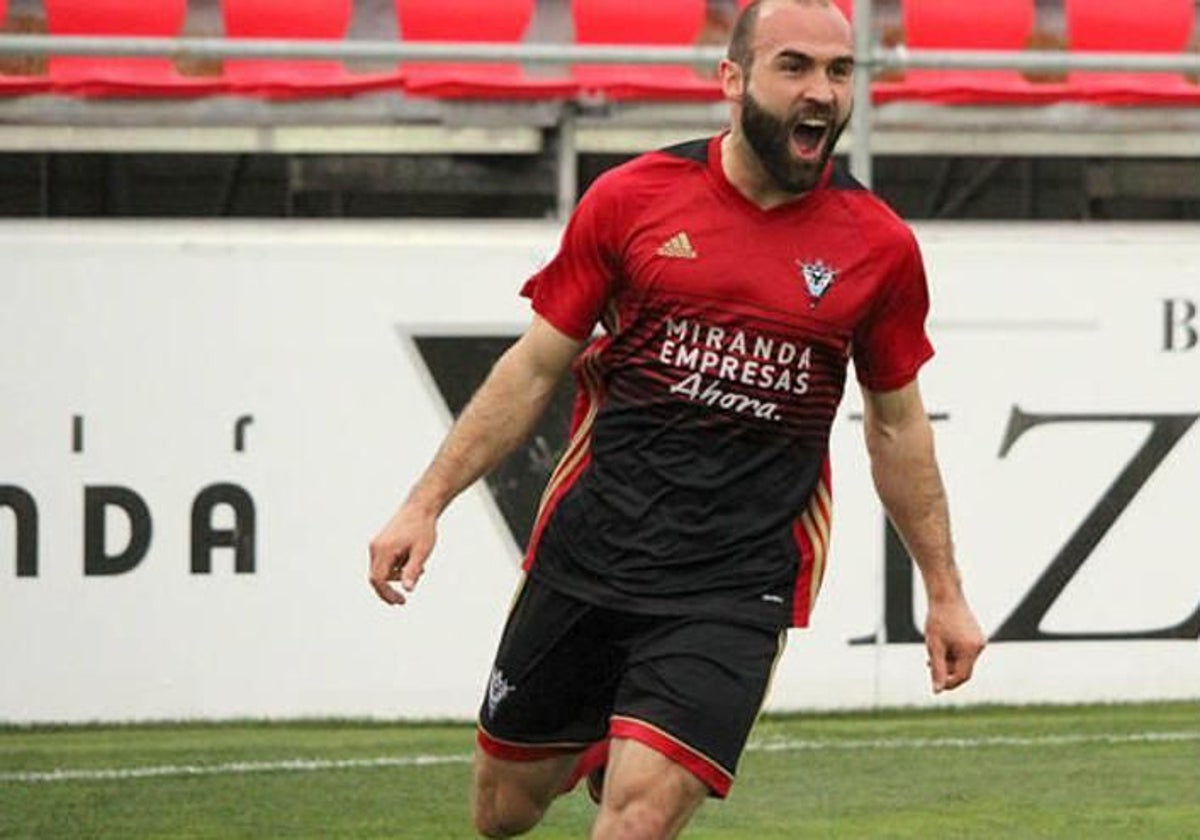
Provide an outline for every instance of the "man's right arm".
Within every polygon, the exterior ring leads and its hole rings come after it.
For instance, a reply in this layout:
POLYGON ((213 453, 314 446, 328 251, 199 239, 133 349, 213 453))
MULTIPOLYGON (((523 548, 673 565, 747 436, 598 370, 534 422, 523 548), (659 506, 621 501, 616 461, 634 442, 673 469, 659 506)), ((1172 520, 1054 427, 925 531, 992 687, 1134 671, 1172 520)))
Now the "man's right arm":
POLYGON ((404 604, 406 594, 414 589, 436 540, 436 520, 444 509, 462 491, 493 468, 530 434, 551 399, 555 387, 584 343, 562 333, 545 319, 535 315, 532 325, 519 340, 503 354, 457 420, 432 461, 395 514, 370 544, 370 582, 379 597, 388 604, 404 604), (399 580, 399 591, 390 582, 399 580))

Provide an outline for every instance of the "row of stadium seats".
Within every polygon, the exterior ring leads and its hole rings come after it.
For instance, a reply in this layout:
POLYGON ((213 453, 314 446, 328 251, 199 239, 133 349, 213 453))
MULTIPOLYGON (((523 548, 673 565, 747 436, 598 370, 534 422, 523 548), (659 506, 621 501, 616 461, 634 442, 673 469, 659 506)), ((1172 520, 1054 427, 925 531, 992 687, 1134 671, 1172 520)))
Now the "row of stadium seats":
MULTIPOLYGON (((1071 99, 1077 90, 1083 98, 1110 104, 1197 104, 1197 84, 1180 74, 1072 72, 1058 76, 1031 77, 1014 71, 948 71, 916 70, 907 72, 897 92, 916 99, 930 98, 943 103, 1040 104, 1060 98, 1071 99)), ((1193 44, 1196 13, 1195 0, 1155 0, 1142 4, 1119 0, 1063 0, 1068 50, 1084 52, 1185 53, 1193 44)), ((903 0, 904 41, 909 48, 1019 51, 1035 43, 1035 8, 1032 0, 989 0, 985 3, 964 3, 957 0, 903 0)))
MULTIPOLYGON (((612 100, 714 100, 720 97, 715 81, 690 67, 577 66, 555 76, 537 76, 514 64, 404 63, 392 72, 352 73, 336 61, 225 60, 218 76, 182 76, 170 59, 53 57, 46 75, 0 75, 0 96, 48 92, 77 96, 186 97, 230 94, 274 98, 328 97, 380 90, 400 90, 410 95, 450 98, 541 98, 601 97, 612 100)), ((1043 104, 1064 100, 1107 104, 1200 105, 1200 85, 1180 74, 1072 73, 1061 77, 1034 79, 1013 71, 914 71, 875 82, 875 101, 916 100, 955 104, 1043 104)), ((1191 46, 1196 14, 1195 0, 1157 0, 1140 4, 1122 0, 1064 0, 1068 50, 1181 53, 1191 46)), ((1030 45, 1035 19, 1034 0, 989 0, 983 4, 953 0, 902 0, 903 42, 913 49, 1023 50, 1030 45)), ((705 22, 705 0, 570 0, 577 44, 689 45, 696 43, 705 22)), ((520 42, 533 14, 534 0, 394 0, 399 30, 404 41, 520 42)), ((49 32, 64 35, 180 36, 187 10, 186 0, 44 0, 49 32)), ((230 38, 340 39, 346 37, 352 14, 352 0, 221 0, 225 31, 230 38)), ((852 0, 836 0, 849 13, 852 0)), ((7 0, 0 0, 1 21, 7 0)))

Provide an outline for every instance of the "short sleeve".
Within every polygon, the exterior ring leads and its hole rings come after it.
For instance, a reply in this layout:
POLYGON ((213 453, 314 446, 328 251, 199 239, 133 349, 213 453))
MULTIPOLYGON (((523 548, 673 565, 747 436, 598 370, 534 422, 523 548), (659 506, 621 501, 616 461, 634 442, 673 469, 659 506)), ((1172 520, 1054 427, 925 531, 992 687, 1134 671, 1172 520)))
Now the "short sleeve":
POLYGON ((890 391, 903 387, 913 380, 925 362, 933 356, 934 351, 925 329, 925 323, 929 308, 929 295, 922 257, 915 239, 909 232, 900 257, 883 281, 879 294, 866 319, 857 326, 854 336, 854 357, 857 376, 862 385, 873 391, 890 391))
POLYGON ((533 309, 563 333, 580 340, 589 338, 612 292, 615 277, 619 274, 617 236, 617 197, 609 179, 603 176, 586 193, 568 223, 559 250, 552 260, 524 284, 520 294, 531 299, 533 309))

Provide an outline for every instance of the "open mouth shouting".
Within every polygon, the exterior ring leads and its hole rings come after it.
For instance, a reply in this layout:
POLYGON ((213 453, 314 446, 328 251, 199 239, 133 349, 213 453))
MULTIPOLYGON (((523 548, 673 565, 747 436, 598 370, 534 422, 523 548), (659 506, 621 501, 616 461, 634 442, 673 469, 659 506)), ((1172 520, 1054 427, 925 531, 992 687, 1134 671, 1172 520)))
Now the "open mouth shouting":
POLYGON ((808 162, 817 162, 823 157, 833 125, 833 121, 831 117, 814 115, 798 119, 793 125, 790 137, 790 145, 793 153, 802 160, 808 162))

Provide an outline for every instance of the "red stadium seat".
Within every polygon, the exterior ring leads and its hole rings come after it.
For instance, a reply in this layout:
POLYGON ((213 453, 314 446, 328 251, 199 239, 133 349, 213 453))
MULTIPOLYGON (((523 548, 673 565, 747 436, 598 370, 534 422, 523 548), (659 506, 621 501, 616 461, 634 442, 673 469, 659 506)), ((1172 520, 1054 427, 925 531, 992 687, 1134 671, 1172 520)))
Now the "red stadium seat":
MULTIPOLYGON (((535 0, 395 0, 398 27, 402 40, 409 41, 498 43, 516 43, 522 40, 533 13, 535 0)), ((400 67, 406 90, 413 94, 450 97, 511 98, 570 96, 577 90, 574 84, 560 80, 528 77, 517 63, 403 62, 400 67)))
MULTIPOLYGON (((989 0, 985 3, 967 3, 960 0, 903 0, 902 13, 905 44, 911 49, 998 51, 1020 51, 1026 49, 1035 24, 1035 0, 989 0)), ((1015 104, 1039 100, 1044 93, 1015 70, 967 70, 906 70, 903 82, 895 83, 919 98, 929 98, 946 103, 1015 104)))
MULTIPOLYGON (((1195 25, 1196 9, 1194 0, 1155 0, 1143 3, 1131 3, 1126 0, 1064 0, 1069 49, 1073 51, 1165 53, 1182 53, 1188 49, 1195 25)), ((1179 96, 1194 98, 1200 91, 1180 74, 1160 73, 1076 72, 1069 73, 1069 85, 1083 89, 1085 97, 1110 104, 1151 104, 1156 101, 1169 105, 1179 96)))
POLYGON ((1187 49, 1195 23, 1195 0, 1155 0, 1145 3, 1131 3, 1126 0, 1065 0, 1065 14, 1071 49, 1086 51, 1159 52, 1181 52, 1187 49))
MULTIPOLYGON (((704 24, 706 0, 571 0, 577 44, 663 47, 694 46, 704 24)), ((586 91, 596 92, 613 99, 680 98, 714 99, 720 96, 715 81, 702 79, 693 67, 680 66, 622 65, 574 65, 572 73, 586 91)))
MULTIPOLYGON (((346 38, 353 11, 353 0, 221 0, 225 31, 230 38, 267 38, 336 40, 346 38)), ((234 92, 283 97, 335 93, 341 90, 354 90, 360 80, 348 73, 341 62, 313 60, 225 59, 224 74, 234 92)))
MULTIPOLYGON (((52 56, 48 63, 49 74, 56 90, 87 95, 176 95, 191 89, 202 93, 214 86, 210 81, 193 82, 177 74, 169 58, 121 58, 52 56)), ((56 35, 83 35, 176 37, 180 35, 187 12, 187 0, 156 0, 152 3, 141 0, 44 0, 49 33, 56 35)))
POLYGON ((981 4, 964 3, 959 0, 903 0, 903 21, 907 44, 911 48, 982 50, 1020 50, 1025 48, 1034 25, 1035 11, 1033 0, 994 0, 981 4))

